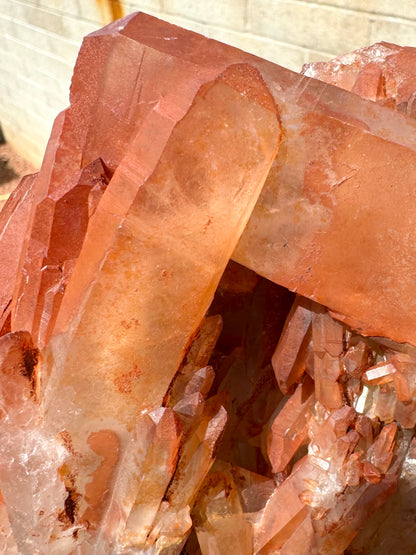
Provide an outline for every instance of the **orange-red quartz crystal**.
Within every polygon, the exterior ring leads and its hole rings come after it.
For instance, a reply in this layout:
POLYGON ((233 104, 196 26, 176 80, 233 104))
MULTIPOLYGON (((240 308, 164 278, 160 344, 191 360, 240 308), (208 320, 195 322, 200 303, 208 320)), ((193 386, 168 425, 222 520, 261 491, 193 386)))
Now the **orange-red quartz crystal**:
POLYGON ((405 492, 416 487, 414 428, 416 424, 416 239, 416 195, 415 50, 382 43, 324 64, 311 64, 300 74, 143 14, 133 14, 85 37, 75 68, 69 107, 56 118, 40 173, 25 177, 0 214, 0 554, 90 555, 143 552, 164 555, 318 555, 353 554, 414 553, 416 530, 415 505, 405 492), (384 524, 395 518, 395 536, 384 524))

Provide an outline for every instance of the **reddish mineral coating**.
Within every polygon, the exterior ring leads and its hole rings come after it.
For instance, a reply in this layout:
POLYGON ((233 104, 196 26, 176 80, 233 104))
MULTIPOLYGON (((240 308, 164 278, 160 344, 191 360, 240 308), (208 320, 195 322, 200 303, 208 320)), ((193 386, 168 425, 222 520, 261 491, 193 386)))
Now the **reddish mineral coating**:
POLYGON ((119 461, 120 442, 116 434, 111 430, 100 430, 89 435, 88 444, 95 453, 102 458, 101 463, 91 476, 91 480, 86 486, 85 499, 89 506, 83 515, 83 520, 87 521, 87 527, 94 530, 98 528, 104 511, 108 502, 107 498, 111 495, 112 487, 112 482, 116 467, 119 461))

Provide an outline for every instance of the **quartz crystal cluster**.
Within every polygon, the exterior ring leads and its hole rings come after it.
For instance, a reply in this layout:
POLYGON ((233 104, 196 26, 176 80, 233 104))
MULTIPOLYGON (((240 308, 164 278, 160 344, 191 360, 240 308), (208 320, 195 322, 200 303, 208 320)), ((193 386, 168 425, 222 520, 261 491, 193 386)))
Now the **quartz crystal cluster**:
POLYGON ((300 74, 143 14, 132 14, 84 38, 72 79, 69 108, 56 118, 40 172, 24 178, 0 214, 0 553, 7 555, 91 555, 147 553, 157 555, 282 555, 414 553, 416 546, 416 506, 410 493, 416 486, 416 316, 416 193, 415 50, 382 43, 326 63, 309 64, 300 74))

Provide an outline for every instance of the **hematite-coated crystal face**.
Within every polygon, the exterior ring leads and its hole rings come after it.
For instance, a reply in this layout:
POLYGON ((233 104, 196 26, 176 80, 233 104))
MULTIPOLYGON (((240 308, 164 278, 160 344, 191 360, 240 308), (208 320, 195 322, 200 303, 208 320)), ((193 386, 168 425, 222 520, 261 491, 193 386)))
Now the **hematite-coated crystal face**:
POLYGON ((407 494, 416 487, 416 298, 413 291, 416 275, 416 128, 413 105, 416 88, 416 50, 383 43, 324 64, 311 64, 300 74, 143 14, 133 14, 85 38, 73 73, 70 107, 56 118, 40 173, 25 177, 0 214, 0 554, 83 555, 145 553, 172 555, 413 554, 416 539, 414 496, 407 494))

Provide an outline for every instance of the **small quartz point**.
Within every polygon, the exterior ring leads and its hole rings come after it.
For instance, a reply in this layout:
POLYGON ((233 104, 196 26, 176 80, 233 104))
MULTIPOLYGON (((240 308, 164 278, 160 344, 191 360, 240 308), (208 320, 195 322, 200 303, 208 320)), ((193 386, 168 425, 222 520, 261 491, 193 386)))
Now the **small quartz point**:
POLYGON ((308 436, 309 422, 313 412, 315 401, 314 389, 312 381, 308 376, 305 381, 299 385, 294 393, 279 411, 271 426, 268 441, 268 456, 274 473, 282 472, 308 436))
POLYGON ((81 249, 89 221, 111 177, 99 158, 73 175, 57 189, 50 190, 45 198, 37 205, 30 238, 26 246, 26 257, 21 272, 28 278, 22 279, 16 295, 18 300, 13 313, 12 328, 29 330, 39 347, 44 347, 48 340, 54 325, 65 288, 81 249))
POLYGON ((393 382, 394 380, 394 374, 396 373, 396 369, 394 365, 385 361, 372 367, 368 368, 362 377, 364 383, 371 385, 380 385, 393 382))
POLYGON ((181 446, 180 455, 174 475, 165 495, 165 500, 160 507, 147 541, 147 547, 153 545, 157 553, 167 552, 179 554, 190 532, 192 524, 190 512, 196 498, 197 493, 214 460, 213 454, 217 444, 221 437, 227 420, 227 412, 224 408, 225 400, 223 395, 218 395, 207 400, 200 414, 194 420, 192 428, 187 430, 185 440, 181 446))
POLYGON ((85 503, 79 505, 85 507, 79 519, 88 530, 89 536, 80 546, 81 553, 105 553, 119 550, 127 546, 141 546, 145 540, 175 468, 182 431, 180 421, 171 409, 160 407, 154 411, 139 415, 135 428, 125 445, 121 445, 117 434, 110 430, 101 430, 89 436, 88 443, 93 451, 102 458, 99 466, 91 472, 89 480, 86 485, 85 503))
POLYGON ((342 373, 349 378, 360 378, 362 375, 363 369, 368 366, 369 358, 371 355, 371 349, 366 341, 355 335, 356 336, 351 336, 347 342, 347 348, 342 355, 341 362, 343 369, 342 373))
MULTIPOLYGON (((415 439, 413 438, 405 456, 399 478, 397 491, 390 497, 382 508, 372 513, 365 527, 355 538, 348 549, 352 555, 357 555, 364 552, 370 555, 378 555, 382 553, 394 553, 399 550, 404 555, 413 555, 414 549, 415 523, 413 518, 408 517, 416 512, 414 495, 416 483, 415 462, 416 464, 415 439)), ((413 436, 413 431, 407 431, 405 444, 409 442, 409 437, 413 436)))
POLYGON ((298 383, 302 377, 306 369, 306 359, 307 348, 311 338, 310 332, 312 320, 311 302, 301 298, 297 297, 287 318, 286 323, 278 344, 272 358, 272 363, 279 386, 283 393, 287 394, 294 384, 298 383))
MULTIPOLYGON (((212 368, 198 366, 207 363, 215 346, 222 323, 220 317, 214 316, 204 320, 189 349, 182 366, 170 387, 164 403, 173 407, 162 407, 148 414, 144 414, 139 418, 135 435, 140 454, 140 463, 136 462, 136 482, 130 485, 130 500, 134 492, 134 500, 130 507, 128 519, 118 541, 119 546, 124 549, 153 549, 161 553, 165 551, 179 550, 188 537, 191 524, 189 515, 190 507, 188 500, 184 506, 171 505, 165 500, 170 482, 178 470, 190 461, 186 461, 188 442, 195 443, 196 436, 202 429, 200 425, 206 419, 211 400, 205 408, 205 400, 214 377, 212 368), (180 460, 184 455, 185 461, 180 460)), ((210 464, 200 460, 201 481, 209 469, 210 464)), ((185 475, 185 481, 181 486, 180 477, 178 489, 190 487, 185 475)), ((191 485, 190 498, 194 496, 198 487, 193 494, 191 485)), ((205 456, 209 456, 209 449, 205 456)))
POLYGON ((15 285, 19 275, 18 271, 20 258, 25 238, 25 231, 28 217, 32 208, 33 198, 33 186, 38 174, 32 174, 24 177, 17 188, 13 191, 0 214, 0 255, 1 259, 0 272, 0 329, 3 335, 11 330, 11 303, 15 285))
POLYGON ((342 406, 343 402, 341 390, 341 386, 338 381, 342 371, 342 365, 339 357, 343 352, 343 336, 344 338, 343 326, 335 320, 326 312, 319 312, 313 315, 312 328, 314 359, 314 374, 316 399, 329 409, 336 409, 342 406))
POLYGON ((166 402, 170 406, 174 406, 180 401, 191 394, 199 392, 204 395, 209 391, 213 381, 214 375, 213 370, 207 366, 219 336, 222 330, 222 318, 219 314, 204 319, 198 332, 181 366, 175 376, 172 384, 168 393, 168 398, 166 402))
POLYGON ((277 486, 267 502, 260 518, 254 527, 254 553, 272 553, 284 548, 284 544, 296 534, 297 552, 308 552, 309 546, 312 539, 310 535, 304 535, 302 524, 305 519, 310 519, 309 510, 302 501, 300 497, 305 488, 305 480, 316 480, 317 476, 322 470, 311 465, 307 457, 303 457, 295 466, 290 475, 281 484, 277 486))
POLYGON ((217 459, 200 489, 192 515, 200 542, 202 553, 254 553, 253 534, 256 523, 261 519, 263 511, 269 498, 276 486, 274 480, 257 474, 241 467, 217 459), (242 532, 236 539, 235 533, 236 528, 242 532), (233 536, 229 535, 233 532, 233 536))
MULTIPOLYGON (((120 543, 125 547, 134 547, 138 549, 144 547, 167 488, 175 470, 182 433, 182 427, 179 419, 171 408, 162 407, 142 417, 152 422, 151 444, 148 448, 140 468, 138 482, 136 488, 137 493, 121 538, 120 543)), ((139 420, 137 435, 141 427, 139 420)))
POLYGON ((229 475, 238 491, 241 506, 247 520, 254 524, 260 519, 263 511, 270 496, 274 492, 276 485, 275 480, 221 460, 217 458, 212 468, 212 472, 220 471, 222 473, 229 475))
POLYGON ((416 87, 416 49, 411 47, 405 47, 385 42, 380 42, 339 57, 327 62, 316 62, 304 65, 302 71, 305 75, 324 81, 353 92, 372 101, 377 101, 384 105, 401 111, 412 117, 415 117, 414 94, 416 87))
MULTIPOLYGON (((177 459, 186 455, 187 443, 195 440, 195 434, 198 430, 198 422, 206 416, 205 400, 214 378, 214 370, 210 367, 200 367, 208 362, 222 327, 222 319, 218 316, 205 318, 192 343, 181 367, 178 371, 165 399, 166 407, 161 407, 152 413, 143 416, 139 421, 152 418, 153 423, 152 444, 147 452, 145 460, 140 469, 141 478, 137 490, 137 495, 120 542, 125 548, 146 549, 155 541, 159 551, 166 549, 177 549, 187 538, 189 530, 185 525, 181 534, 176 530, 173 538, 165 537, 168 532, 168 527, 176 513, 179 520, 182 515, 189 515, 189 504, 182 507, 171 507, 164 499, 166 491, 176 470, 188 463, 177 459)), ((202 468, 202 479, 208 470, 202 468)), ((189 486, 184 482, 183 487, 189 486)))
POLYGON ((196 532, 201 549, 202 555, 210 555, 214 553, 221 555, 236 555, 253 553, 253 533, 252 526, 244 514, 235 482, 229 473, 217 471, 209 474, 198 494, 197 508, 193 517, 196 528, 196 532))

